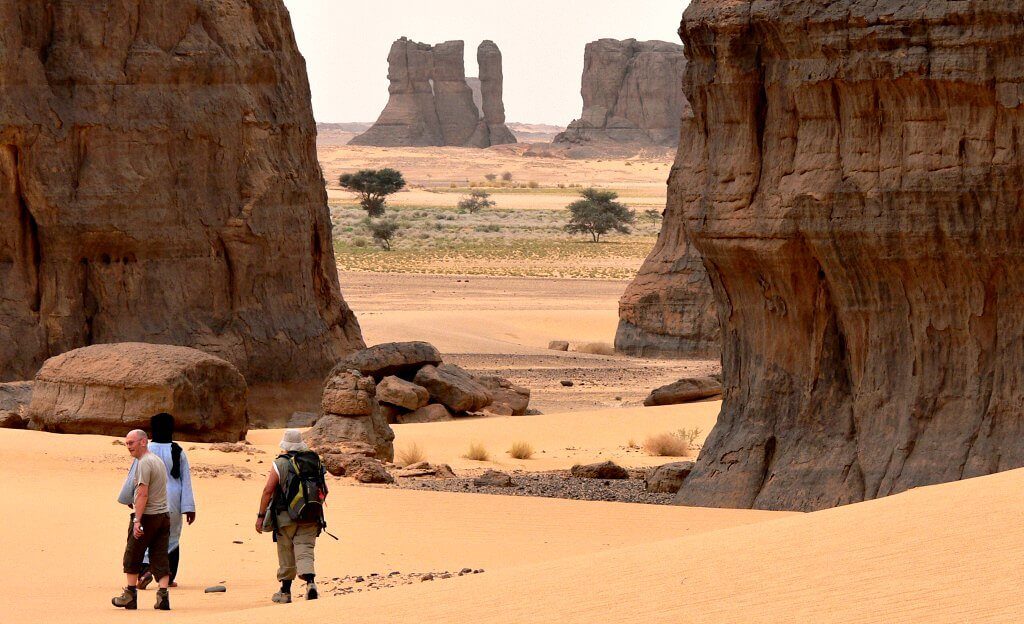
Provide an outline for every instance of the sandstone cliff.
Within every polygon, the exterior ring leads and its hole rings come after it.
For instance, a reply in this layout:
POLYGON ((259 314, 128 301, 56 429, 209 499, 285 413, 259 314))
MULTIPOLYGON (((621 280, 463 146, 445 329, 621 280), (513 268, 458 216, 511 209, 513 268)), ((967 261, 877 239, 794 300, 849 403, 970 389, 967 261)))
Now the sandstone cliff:
POLYGON ((602 39, 586 45, 581 90, 583 109, 581 118, 571 122, 566 131, 555 138, 555 143, 597 143, 608 142, 674 145, 679 135, 681 118, 690 107, 679 88, 686 63, 682 46, 668 42, 602 39))
POLYGON ((690 60, 684 87, 695 112, 678 173, 686 231, 707 266, 722 321, 725 395, 721 416, 677 498, 683 504, 810 510, 883 496, 915 487, 1024 466, 1024 317, 1022 313, 1024 217, 1024 3, 848 0, 763 2, 694 0, 685 11, 681 33, 690 60))
POLYGON ((165 0, 106 3, 53 0, 13 0, 0 4, 0 361, 0 380, 30 378, 46 358, 87 344, 126 341, 162 343, 196 347, 234 363, 250 382, 321 381, 335 360, 362 343, 358 324, 341 296, 331 241, 331 226, 315 150, 315 132, 304 62, 298 51, 282 0, 219 1, 165 0))
POLYGON ((445 146, 482 147, 517 142, 505 125, 502 89, 501 53, 492 41, 483 41, 478 49, 479 78, 466 78, 464 66, 464 42, 450 41, 432 46, 411 41, 404 37, 394 42, 388 57, 389 100, 375 124, 364 133, 352 139, 348 144, 378 146, 445 146))

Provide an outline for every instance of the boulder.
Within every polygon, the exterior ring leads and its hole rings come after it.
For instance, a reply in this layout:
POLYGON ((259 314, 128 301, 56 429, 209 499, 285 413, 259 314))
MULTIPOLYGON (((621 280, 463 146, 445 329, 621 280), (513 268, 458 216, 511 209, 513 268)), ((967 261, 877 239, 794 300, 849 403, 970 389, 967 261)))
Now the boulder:
POLYGON ((511 487, 513 484, 511 476, 504 472, 493 470, 488 470, 473 479, 473 485, 480 487, 511 487))
POLYGON ((32 394, 33 382, 13 382, 0 384, 0 428, 6 428, 21 429, 27 427, 27 412, 32 394))
POLYGON ((353 370, 336 370, 328 379, 325 385, 321 404, 321 408, 324 413, 351 416, 369 415, 373 412, 375 405, 374 397, 375 385, 372 378, 364 376, 353 370))
POLYGON ((453 420, 453 416, 444 405, 436 404, 430 404, 412 412, 401 414, 397 416, 397 422, 401 424, 435 422, 439 422, 453 420))
POLYGON ((554 340, 549 342, 548 349, 552 350, 561 351, 568 351, 569 347, 569 342, 562 340, 554 340))
POLYGON ((619 143, 675 146, 679 135, 680 119, 689 112, 689 106, 679 87, 687 63, 681 45, 662 41, 647 41, 603 39, 586 44, 581 89, 583 108, 582 117, 571 122, 565 131, 554 138, 554 144, 585 144, 619 143))
POLYGON ((484 408, 482 412, 484 415, 501 416, 510 416, 514 415, 511 407, 503 403, 494 402, 484 408))
POLYGON ((645 477, 645 491, 655 493, 677 493, 686 478, 693 469, 694 461, 683 461, 666 464, 649 470, 645 477))
POLYGON ((357 453, 327 453, 322 456, 325 469, 334 476, 344 476, 352 478, 361 483, 394 483, 394 479, 379 460, 357 453))
POLYGON ((644 406, 653 406, 677 404, 722 397, 722 383, 717 377, 707 377, 685 378, 655 389, 644 399, 644 406))
POLYGON ((381 380, 376 389, 377 401, 401 407, 410 410, 416 410, 426 405, 429 401, 429 393, 425 388, 394 376, 388 376, 381 380))
POLYGON ((286 425, 287 428, 305 428, 312 427, 316 422, 319 416, 318 414, 310 412, 293 412, 286 425))
POLYGON ((1024 350, 1024 317, 1021 312, 1024 266, 1024 152, 1016 145, 1024 120, 1019 57, 1024 46, 1024 22, 1020 3, 910 0, 897 3, 802 0, 778 2, 692 0, 679 29, 690 59, 684 83, 696 120, 686 131, 680 170, 682 221, 664 227, 681 227, 704 258, 722 324, 725 395, 719 418, 675 500, 684 505, 811 511, 1024 466, 1024 350))
POLYGON ((389 424, 396 424, 401 422, 400 418, 404 415, 409 413, 409 411, 403 408, 384 403, 378 403, 377 409, 383 420, 389 424))
POLYGON ((28 413, 31 428, 50 432, 105 435, 122 437, 133 428, 148 429, 150 418, 157 413, 166 412, 175 416, 175 438, 184 441, 217 442, 243 440, 248 429, 246 412, 247 390, 245 381, 235 366, 222 359, 188 347, 139 343, 116 343, 96 345, 73 350, 47 360, 36 376, 28 413))
POLYGON ((510 415, 524 415, 528 408, 531 395, 530 389, 525 387, 516 385, 506 379, 495 376, 481 376, 476 378, 478 382, 490 391, 493 401, 487 410, 497 413, 507 411, 502 406, 506 406, 510 411, 510 415))
POLYGON ((375 380, 381 380, 385 377, 395 375, 410 380, 419 369, 426 365, 439 365, 442 361, 440 353, 431 344, 424 342, 414 341, 412 342, 400 342, 384 343, 353 352, 337 363, 332 371, 331 376, 346 370, 354 370, 364 375, 372 376, 375 380))
POLYGON ((487 388, 475 380, 472 375, 460 367, 450 364, 443 364, 439 366, 425 366, 418 371, 414 379, 415 383, 425 388, 429 391, 431 399, 441 403, 455 412, 470 412, 477 411, 493 402, 493 396, 487 388))
POLYGON ((505 125, 502 89, 501 53, 493 42, 485 41, 478 47, 479 81, 479 95, 475 98, 464 69, 464 41, 449 41, 432 46, 402 38, 393 43, 388 58, 389 99, 378 119, 370 128, 350 141, 350 145, 399 146, 455 146, 484 148, 493 145, 517 142, 505 125))
POLYGON ((570 471, 571 476, 579 478, 596 479, 608 479, 617 480, 629 478, 629 472, 624 468, 619 466, 610 460, 602 463, 596 463, 585 465, 574 465, 570 471))
POLYGON ((290 403, 253 403, 253 410, 271 409, 282 424, 291 412, 315 401, 325 374, 340 356, 363 345, 357 320, 341 296, 305 67, 284 1, 236 2, 163 2, 151 7, 135 2, 50 2, 6 0, 0 9, 0 75, 7 86, 0 102, 0 382, 32 378, 48 358, 91 344, 137 342, 194 347, 234 364, 252 390, 266 383, 289 388, 290 403))

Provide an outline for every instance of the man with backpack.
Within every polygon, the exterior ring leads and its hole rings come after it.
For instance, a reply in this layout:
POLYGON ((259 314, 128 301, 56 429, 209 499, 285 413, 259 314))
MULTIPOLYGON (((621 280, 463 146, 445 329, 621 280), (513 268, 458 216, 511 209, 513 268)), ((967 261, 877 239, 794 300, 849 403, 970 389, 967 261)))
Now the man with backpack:
POLYGON ((319 598, 315 582, 314 553, 316 539, 326 526, 323 513, 323 504, 327 494, 325 471, 319 456, 302 441, 301 433, 294 428, 285 431, 280 447, 284 452, 274 460, 263 491, 256 523, 256 532, 272 531, 276 542, 279 562, 277 577, 282 586, 271 600, 276 603, 291 603, 291 584, 297 575, 306 582, 306 600, 319 598))

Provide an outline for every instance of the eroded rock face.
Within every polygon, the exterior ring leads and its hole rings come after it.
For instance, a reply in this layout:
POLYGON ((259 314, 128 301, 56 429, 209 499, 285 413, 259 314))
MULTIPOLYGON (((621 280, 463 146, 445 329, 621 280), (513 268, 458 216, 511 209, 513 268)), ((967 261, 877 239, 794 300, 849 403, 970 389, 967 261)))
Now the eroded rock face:
POLYGON ((1024 227, 1024 84, 1024 7, 1019 3, 848 0, 830 3, 802 0, 781 3, 692 1, 684 15, 681 34, 690 56, 685 88, 696 117, 678 171, 686 233, 705 260, 722 322, 725 395, 722 413, 676 500, 689 505, 811 510, 883 496, 924 485, 987 474, 1023 466, 1024 317, 1021 313, 1024 227))
POLYGON ((682 46, 670 42, 603 39, 586 44, 581 92, 583 100, 582 117, 570 123, 566 131, 555 137, 554 143, 628 143, 674 145, 679 135, 680 119, 688 112, 689 106, 679 87, 686 62, 682 46))
POLYGON ((711 285, 699 253, 689 241, 684 230, 683 199, 687 192, 681 185, 680 166, 689 149, 686 137, 693 116, 689 116, 682 121, 684 127, 677 155, 668 180, 667 204, 663 216, 663 224, 655 246, 619 301, 619 323, 615 338, 615 351, 638 357, 687 358, 719 358, 721 353, 721 334, 711 285))
POLYGON ((433 46, 411 41, 404 37, 393 43, 388 57, 389 100, 375 124, 368 130, 350 141, 350 145, 393 146, 449 146, 480 147, 517 142, 505 125, 502 89, 501 53, 493 42, 485 41, 478 47, 479 79, 479 93, 476 97, 464 70, 464 42, 450 41, 433 46))
POLYGON ((133 341, 193 346, 234 363, 251 384, 321 379, 332 363, 362 342, 356 319, 342 299, 334 259, 326 197, 315 153, 315 131, 305 70, 283 1, 207 2, 188 0, 108 3, 12 0, 0 7, 0 151, 0 381, 31 378, 47 358, 88 344, 133 341))
POLYGON ((247 431, 247 386, 237 368, 225 360, 192 348, 136 343, 94 345, 73 350, 47 360, 36 376, 27 413, 30 428, 57 433, 108 435, 122 437, 134 428, 148 430, 151 416, 163 412, 171 413, 175 419, 175 435, 178 440, 209 442, 233 442, 244 439, 247 431))

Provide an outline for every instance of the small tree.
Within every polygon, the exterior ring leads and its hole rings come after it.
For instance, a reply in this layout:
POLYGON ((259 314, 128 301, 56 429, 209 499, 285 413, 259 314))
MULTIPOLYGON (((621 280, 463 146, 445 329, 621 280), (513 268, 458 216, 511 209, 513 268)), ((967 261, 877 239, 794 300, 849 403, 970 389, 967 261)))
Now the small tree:
POLYGON ((406 186, 406 182, 399 171, 389 168, 384 168, 379 170, 365 169, 353 174, 349 173, 343 174, 339 177, 339 183, 343 188, 358 193, 360 197, 360 204, 367 212, 369 217, 379 217, 384 215, 386 196, 395 193, 406 186))
POLYGON ((491 173, 489 173, 485 175, 486 180, 490 182, 494 182, 497 178, 497 174, 491 173))
POLYGON ((647 219, 653 223, 657 223, 662 219, 662 215, 660 211, 653 209, 649 209, 644 212, 647 219))
POLYGON ((580 191, 582 199, 572 203, 568 207, 571 214, 569 224, 565 225, 565 230, 570 233, 590 233, 593 242, 599 242, 602 235, 612 231, 627 234, 631 231, 629 226, 635 222, 635 212, 631 210, 625 205, 614 200, 618 197, 617 193, 592 187, 580 191))
POLYGON ((481 190, 473 190, 470 195, 465 197, 458 202, 458 207, 471 213, 476 213, 482 210, 496 205, 495 201, 489 199, 491 193, 481 190))
POLYGON ((508 182, 512 180, 513 176, 511 172, 505 171, 501 176, 502 180, 508 182))
POLYGON ((391 251, 391 241, 398 235, 399 225, 395 219, 376 219, 378 220, 367 219, 366 224, 374 240, 383 247, 387 251, 391 251))

